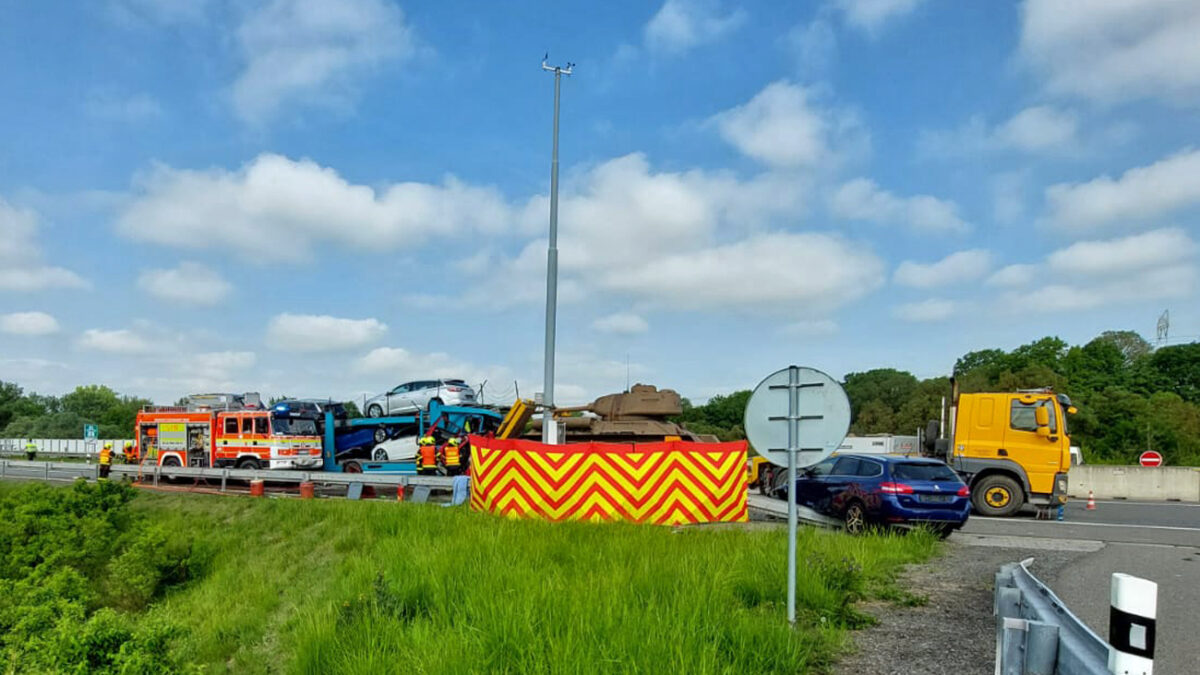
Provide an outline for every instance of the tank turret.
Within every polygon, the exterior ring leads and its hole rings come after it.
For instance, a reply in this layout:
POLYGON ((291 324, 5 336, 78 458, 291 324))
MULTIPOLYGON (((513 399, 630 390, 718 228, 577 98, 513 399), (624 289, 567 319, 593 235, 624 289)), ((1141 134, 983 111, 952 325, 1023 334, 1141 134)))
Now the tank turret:
MULTIPOLYGON (((564 427, 567 442, 601 441, 606 442, 651 442, 675 439, 698 441, 716 441, 714 437, 697 435, 668 418, 682 414, 682 399, 676 391, 669 389, 660 390, 653 385, 636 384, 627 392, 611 394, 599 397, 589 405, 557 408, 554 416, 564 427)), ((540 437, 541 417, 533 419, 533 428, 540 437)))

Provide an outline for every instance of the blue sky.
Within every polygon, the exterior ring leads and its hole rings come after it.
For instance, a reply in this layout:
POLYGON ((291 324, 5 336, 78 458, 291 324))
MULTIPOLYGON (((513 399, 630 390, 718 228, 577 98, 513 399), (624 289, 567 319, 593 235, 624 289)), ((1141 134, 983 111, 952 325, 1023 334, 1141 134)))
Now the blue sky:
POLYGON ((577 64, 562 97, 558 401, 575 403, 625 387, 626 378, 672 387, 695 399, 751 386, 789 362, 842 374, 882 366, 943 375, 966 350, 1015 346, 1052 333, 1077 344, 1109 329, 1133 329, 1153 339, 1157 317, 1169 308, 1174 342, 1200 336, 1197 301, 1200 199, 1200 4, 1173 0, 1096 3, 1085 12, 1051 0, 969 3, 940 0, 827 0, 820 2, 411 3, 388 0, 114 0, 80 3, 0 1, 0 312, 0 377, 47 394, 94 382, 164 401, 199 390, 256 390, 268 394, 356 397, 414 378, 453 376, 487 384, 489 399, 540 391, 553 77, 539 69, 542 55, 577 64))

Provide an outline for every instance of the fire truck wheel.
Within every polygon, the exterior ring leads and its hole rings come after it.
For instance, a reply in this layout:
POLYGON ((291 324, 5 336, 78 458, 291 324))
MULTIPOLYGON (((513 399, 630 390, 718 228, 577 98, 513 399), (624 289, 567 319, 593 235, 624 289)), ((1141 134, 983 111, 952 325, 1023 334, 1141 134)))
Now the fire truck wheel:
POLYGON ((181 463, 178 457, 171 455, 163 458, 161 464, 164 479, 168 482, 173 482, 178 478, 175 474, 167 472, 166 469, 170 468, 181 467, 181 463))
POLYGON ((255 470, 259 469, 261 465, 258 459, 252 458, 243 458, 237 462, 236 468, 242 469, 255 470))

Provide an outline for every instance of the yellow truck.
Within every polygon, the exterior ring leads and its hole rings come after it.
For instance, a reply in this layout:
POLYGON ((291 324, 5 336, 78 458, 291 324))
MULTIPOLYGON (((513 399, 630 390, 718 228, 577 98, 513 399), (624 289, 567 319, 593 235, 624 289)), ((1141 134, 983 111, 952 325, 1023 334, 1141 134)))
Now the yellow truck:
POLYGON ((1049 389, 1025 390, 1014 393, 978 393, 960 394, 955 381, 949 413, 949 427, 945 438, 938 438, 938 423, 932 421, 926 435, 926 448, 957 471, 970 488, 973 506, 980 515, 1001 517, 1015 515, 1026 503, 1045 510, 1065 502, 1067 495, 1067 473, 1071 465, 1071 444, 1069 436, 1068 415, 1077 412, 1066 395, 1056 394, 1049 389))

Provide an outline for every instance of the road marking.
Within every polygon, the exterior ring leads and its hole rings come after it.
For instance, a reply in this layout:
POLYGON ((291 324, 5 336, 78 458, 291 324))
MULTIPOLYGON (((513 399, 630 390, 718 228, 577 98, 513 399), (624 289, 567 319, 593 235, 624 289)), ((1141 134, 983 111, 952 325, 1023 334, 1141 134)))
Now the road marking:
MULTIPOLYGON (((1163 506, 1174 507, 1178 506, 1189 507, 1200 507, 1200 503, 1169 501, 1147 502, 1120 500, 1095 500, 1097 504, 1133 505, 1144 506, 1163 506)), ((1086 501, 1086 497, 1079 497, 1071 499, 1078 499, 1082 501, 1086 501)))
POLYGON ((1028 549, 1054 551, 1095 552, 1105 548, 1105 542, 1093 540, 1059 539, 1013 535, 997 535, 957 532, 948 539, 949 542, 968 546, 975 546, 1028 549))
POLYGON ((971 516, 970 520, 983 520, 1005 522, 1016 524, 1047 525, 1116 527, 1129 528, 1200 532, 1200 528, 1196 528, 1172 526, 1165 526, 1134 524, 1096 523, 1073 521, 1049 521, 1023 520, 1015 521, 1011 518, 971 516))

